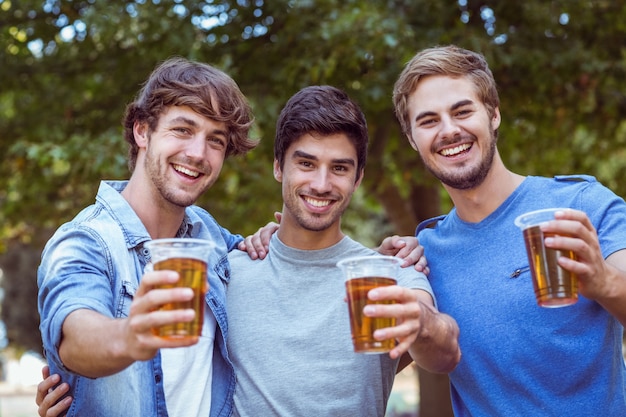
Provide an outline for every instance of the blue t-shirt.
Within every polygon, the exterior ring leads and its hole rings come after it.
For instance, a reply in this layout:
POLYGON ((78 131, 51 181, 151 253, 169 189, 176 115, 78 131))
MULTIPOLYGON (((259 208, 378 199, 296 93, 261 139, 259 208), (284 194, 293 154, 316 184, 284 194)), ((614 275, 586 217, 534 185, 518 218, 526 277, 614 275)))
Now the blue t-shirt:
POLYGON ((552 178, 528 177, 500 207, 479 223, 468 223, 460 219, 454 209, 434 226, 432 221, 423 222, 417 229, 419 240, 424 247, 431 271, 429 279, 438 300, 440 310, 456 319, 460 328, 461 363, 450 375, 453 407, 456 416, 525 416, 626 416, 626 374, 622 351, 623 326, 596 302, 581 296, 575 305, 553 309, 539 307, 535 299, 522 232, 514 224, 514 218, 526 212, 549 207, 568 207, 586 212, 598 233, 603 256, 607 256, 626 247, 626 205, 623 200, 590 176, 569 176, 552 178))

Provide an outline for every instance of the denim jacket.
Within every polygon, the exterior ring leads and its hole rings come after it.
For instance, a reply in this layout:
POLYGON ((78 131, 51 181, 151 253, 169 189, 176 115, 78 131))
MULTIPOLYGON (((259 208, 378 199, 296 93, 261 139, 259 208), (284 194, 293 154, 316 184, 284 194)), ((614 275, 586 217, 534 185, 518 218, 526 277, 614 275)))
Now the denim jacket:
MULTIPOLYGON (((40 327, 44 350, 52 373, 59 373, 63 381, 70 383, 70 394, 74 399, 67 416, 113 417, 118 416, 167 416, 164 395, 160 353, 148 361, 138 361, 122 371, 113 375, 94 379, 78 375, 67 369, 60 359, 58 351, 63 323, 68 314, 77 309, 90 309, 109 317, 120 318, 128 316, 130 305, 149 257, 143 244, 151 238, 143 224, 120 193, 128 182, 101 182, 95 203, 81 211, 72 221, 61 226, 46 245, 38 271, 38 306, 41 319, 40 327)), ((196 206, 186 208, 185 220, 176 236, 211 239, 217 244, 209 259, 208 277, 210 289, 206 297, 207 304, 217 321, 213 359, 212 398, 209 417, 230 416, 235 382, 234 371, 226 350, 227 324, 225 301, 225 287, 231 275, 227 255, 242 240, 241 236, 232 234, 218 224, 208 212, 196 206)))

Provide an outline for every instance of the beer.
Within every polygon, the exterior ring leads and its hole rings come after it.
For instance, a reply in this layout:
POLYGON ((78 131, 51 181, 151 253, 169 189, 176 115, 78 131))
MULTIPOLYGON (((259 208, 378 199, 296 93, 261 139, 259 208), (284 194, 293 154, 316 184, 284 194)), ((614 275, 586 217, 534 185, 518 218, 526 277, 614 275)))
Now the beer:
POLYGON ((576 303, 578 299, 578 281, 576 275, 560 267, 557 262, 560 256, 576 259, 572 251, 557 250, 544 247, 544 238, 555 235, 551 233, 543 233, 538 225, 523 230, 524 238, 533 281, 534 292, 539 305, 545 307, 559 307, 576 303))
MULTIPOLYGON (((172 258, 154 263, 154 270, 173 270, 179 272, 180 278, 175 286, 180 287, 188 287, 193 290, 194 296, 190 301, 184 302, 169 303, 162 306, 161 310, 193 309, 195 313, 194 321, 170 324, 153 329, 153 333, 159 336, 167 338, 175 338, 191 336, 200 336, 203 324, 204 312, 205 305, 204 296, 207 290, 207 263, 201 260, 190 258, 172 258)), ((164 288, 171 288, 175 285, 161 287, 164 288)))
POLYGON ((155 335, 167 338, 194 338, 200 336, 203 325, 205 302, 205 295, 208 290, 207 263, 211 252, 215 247, 215 243, 206 239, 180 238, 153 239, 143 245, 149 250, 153 270, 172 270, 178 272, 180 277, 175 285, 169 285, 159 286, 160 288, 187 287, 192 289, 194 295, 191 301, 165 304, 160 308, 167 311, 183 309, 192 309, 196 312, 193 321, 189 322, 167 324, 152 330, 155 335))
POLYGON ((355 352, 367 353, 369 352, 374 353, 387 352, 395 347, 395 339, 389 339, 381 341, 373 339, 373 332, 377 329, 391 327, 395 326, 396 318, 376 317, 368 317, 363 314, 363 308, 368 304, 392 304, 394 301, 387 301, 375 302, 368 300, 367 293, 374 288, 382 286, 395 285, 397 280, 386 277, 361 277, 347 280, 346 285, 352 337, 355 352))

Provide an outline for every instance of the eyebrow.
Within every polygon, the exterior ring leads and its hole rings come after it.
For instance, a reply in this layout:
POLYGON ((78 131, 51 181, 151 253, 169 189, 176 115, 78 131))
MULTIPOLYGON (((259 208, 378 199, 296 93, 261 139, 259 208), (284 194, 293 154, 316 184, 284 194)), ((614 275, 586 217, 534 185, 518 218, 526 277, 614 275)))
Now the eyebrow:
MULTIPOLYGON (((315 155, 310 154, 303 151, 295 150, 292 156, 292 159, 300 158, 313 160, 315 161, 319 160, 315 155)), ((353 166, 356 166, 355 160, 352 158, 338 158, 331 161, 336 164, 341 164, 353 166)))
MULTIPOLYGON (((469 99, 464 99, 466 100, 462 100, 455 103, 450 107, 450 111, 453 111, 461 107, 472 104, 474 102, 473 101, 469 99)), ((431 111, 420 112, 417 116, 416 114, 415 120, 416 122, 421 119, 426 117, 435 116, 436 116, 436 113, 431 111)))
POLYGON ((167 121, 168 124, 174 124, 183 123, 194 127, 198 125, 195 120, 183 116, 179 116, 174 118, 167 121))

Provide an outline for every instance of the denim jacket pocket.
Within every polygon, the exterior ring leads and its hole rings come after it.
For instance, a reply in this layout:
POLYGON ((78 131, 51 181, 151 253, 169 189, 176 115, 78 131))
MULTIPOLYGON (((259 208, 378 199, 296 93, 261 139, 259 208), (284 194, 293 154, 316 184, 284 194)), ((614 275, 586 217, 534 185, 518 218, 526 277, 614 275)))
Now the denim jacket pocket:
POLYGON ((230 275, 231 271, 227 253, 221 257, 213 269, 216 274, 224 284, 228 284, 230 280, 230 275))
POLYGON ((122 281, 119 290, 117 303, 117 307, 115 313, 115 318, 121 318, 128 317, 129 312, 132 301, 137 290, 137 286, 133 283, 128 281, 122 281))

